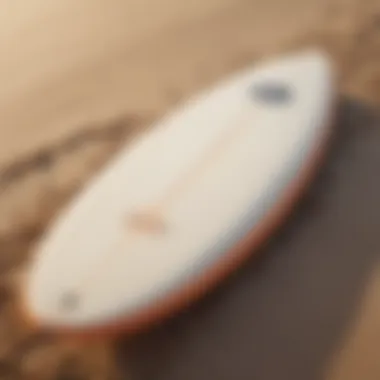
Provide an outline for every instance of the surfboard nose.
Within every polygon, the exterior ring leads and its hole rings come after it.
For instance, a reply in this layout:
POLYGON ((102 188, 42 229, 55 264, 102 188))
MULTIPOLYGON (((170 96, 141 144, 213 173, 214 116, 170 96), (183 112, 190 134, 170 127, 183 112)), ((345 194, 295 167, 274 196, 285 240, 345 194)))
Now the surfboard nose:
POLYGON ((311 48, 300 52, 289 57, 288 64, 289 66, 293 66, 293 70, 298 73, 299 77, 305 75, 304 78, 323 80, 325 82, 329 82, 331 78, 332 72, 332 64, 331 59, 328 54, 324 51, 320 49, 315 48, 311 48))
POLYGON ((323 77, 323 79, 330 79, 330 75, 332 74, 332 64, 331 59, 325 51, 315 48, 304 51, 293 57, 293 64, 300 70, 306 70, 315 75, 319 75, 323 77))
POLYGON ((254 73, 254 82, 262 82, 283 81, 291 83, 294 86, 299 86, 311 93, 319 93, 322 87, 328 88, 332 87, 334 73, 332 61, 327 52, 318 48, 309 48, 280 57, 275 58, 270 61, 264 61, 256 66, 254 73))
POLYGON ((293 58, 299 60, 303 60, 304 64, 315 65, 323 66, 324 67, 329 65, 330 61, 330 59, 326 51, 323 50, 318 48, 309 48, 293 54, 293 58))
POLYGON ((283 122, 285 114, 308 119, 323 117, 325 110, 330 108, 330 104, 335 96, 335 75, 332 60, 324 50, 316 48, 307 48, 307 49, 295 52, 266 61, 256 67, 249 81, 249 86, 250 99, 254 101, 255 111, 273 120, 277 118, 279 122, 283 122))

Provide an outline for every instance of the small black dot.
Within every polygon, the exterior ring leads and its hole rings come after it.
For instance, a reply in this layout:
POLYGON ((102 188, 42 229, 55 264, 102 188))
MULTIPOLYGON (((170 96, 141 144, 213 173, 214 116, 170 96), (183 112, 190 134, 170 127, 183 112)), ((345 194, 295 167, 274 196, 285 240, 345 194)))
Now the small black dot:
POLYGON ((60 299, 60 305, 63 310, 69 312, 73 311, 79 308, 80 298, 78 294, 74 292, 67 292, 62 295, 60 299))
POLYGON ((287 104, 291 101, 292 97, 292 92, 288 85, 284 83, 276 82, 264 82, 256 84, 251 88, 251 94, 253 95, 254 99, 266 104, 275 105, 280 105, 287 104))

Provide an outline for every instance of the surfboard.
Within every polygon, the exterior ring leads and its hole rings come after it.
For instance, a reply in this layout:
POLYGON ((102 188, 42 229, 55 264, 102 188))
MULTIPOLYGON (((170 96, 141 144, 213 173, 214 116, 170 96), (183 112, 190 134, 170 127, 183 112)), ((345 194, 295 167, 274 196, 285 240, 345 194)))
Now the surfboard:
POLYGON ((119 331, 135 331, 163 318, 183 307, 213 287, 254 252, 291 210, 300 194, 314 175, 331 131, 331 119, 334 109, 334 82, 332 65, 328 56, 320 50, 307 50, 263 62, 238 73, 211 89, 195 96, 139 137, 114 157, 109 163, 65 209, 50 227, 38 246, 24 290, 24 307, 28 317, 40 326, 66 332, 89 333, 119 331))

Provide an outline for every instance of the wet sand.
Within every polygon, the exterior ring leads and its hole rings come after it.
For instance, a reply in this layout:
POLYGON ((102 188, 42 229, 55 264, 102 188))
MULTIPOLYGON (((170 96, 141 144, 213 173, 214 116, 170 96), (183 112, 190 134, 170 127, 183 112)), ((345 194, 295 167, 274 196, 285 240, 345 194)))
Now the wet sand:
MULTIPOLYGON (((229 378, 235 371, 237 378, 277 379, 276 364, 286 378, 345 379, 379 379, 380 371, 376 358, 380 343, 378 263, 376 253, 379 243, 374 229, 380 214, 374 193, 357 186, 361 179, 367 188, 378 189, 369 179, 378 177, 375 166, 380 138, 373 130, 380 129, 380 120, 374 111, 380 100, 380 3, 371 0, 287 1, 200 0, 184 3, 167 0, 149 0, 149 7, 136 0, 98 0, 68 0, 59 4, 50 0, 31 0, 26 4, 5 0, 0 13, 0 116, 0 324, 0 379, 21 379, 184 379, 229 378), (295 243, 291 246, 278 237, 277 248, 269 246, 263 256, 272 258, 281 249, 290 256, 289 261, 265 259, 259 264, 253 262, 227 285, 185 315, 131 342, 104 342, 83 348, 79 342, 68 342, 31 330, 20 317, 17 306, 17 293, 27 261, 33 254, 33 247, 52 218, 70 198, 115 152, 122 144, 191 94, 258 60, 296 48, 311 45, 322 46, 330 52, 339 70, 341 91, 345 98, 343 126, 351 122, 351 140, 342 138, 340 153, 350 146, 363 161, 351 162, 342 152, 337 165, 338 183, 329 187, 323 179, 317 193, 337 199, 329 208, 316 213, 309 204, 302 212, 304 220, 292 226, 295 243), (331 295, 311 289, 302 296, 292 286, 280 295, 272 284, 311 268, 319 251, 314 249, 304 258, 293 253, 314 245, 316 237, 307 241, 303 225, 308 224, 316 236, 327 220, 335 219, 336 236, 343 240, 347 232, 340 229, 340 219, 331 210, 339 206, 339 199, 360 204, 361 194, 372 202, 361 208, 362 228, 347 227, 355 243, 347 262, 332 255, 335 272, 329 272, 331 295), (212 342, 218 340, 241 355, 230 355, 230 371, 217 364, 226 361, 212 342), (288 344, 278 345, 279 336, 291 334, 294 338, 288 345, 299 347, 286 357, 281 350, 288 344), (309 323, 315 311, 330 305, 321 325, 309 323), (279 330, 264 322, 279 313, 288 321, 278 321, 279 330), (257 338, 262 348, 253 345, 254 337, 246 331, 261 332, 257 338), (347 195, 341 188, 354 188, 358 195, 347 195), (270 304, 259 312, 251 305, 265 303, 270 304), (297 301, 303 300, 303 314, 297 314, 297 301), (291 304, 290 309, 272 306, 287 302, 291 304), (241 323, 248 330, 230 328, 241 323), (176 352, 174 363, 167 356, 176 352), (144 370, 148 362, 153 371, 144 370), (374 224, 365 224, 369 217, 374 224), (352 164, 355 175, 348 170, 352 164)), ((305 276, 296 277, 300 288, 324 283, 322 272, 311 284, 305 276)), ((334 243, 332 238, 323 247, 326 251, 345 250, 343 242, 334 243)), ((354 219, 358 213, 354 209, 345 217, 354 219)))

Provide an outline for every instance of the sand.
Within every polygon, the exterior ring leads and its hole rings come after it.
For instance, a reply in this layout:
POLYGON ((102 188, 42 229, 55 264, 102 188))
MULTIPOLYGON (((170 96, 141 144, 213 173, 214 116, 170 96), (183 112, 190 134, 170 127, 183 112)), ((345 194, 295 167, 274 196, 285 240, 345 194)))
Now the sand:
MULTIPOLYGON (((173 0, 151 0, 144 2, 137 0, 67 0, 63 2, 48 0, 31 0, 22 3, 14 0, 4 0, 0 7, 0 120, 0 375, 0 379, 105 379, 128 378, 128 366, 121 368, 115 364, 113 342, 82 347, 79 342, 66 342, 31 330, 20 317, 17 305, 17 291, 29 258, 33 256, 33 247, 52 218, 71 197, 115 152, 119 147, 191 94, 258 60, 303 46, 318 45, 330 52, 339 70, 341 92, 368 104, 378 104, 380 97, 380 3, 375 0, 291 0, 284 2, 277 0, 196 0, 189 2, 177 2, 173 0)), ((376 301, 377 275, 368 279, 368 291, 363 298, 363 310, 358 311, 357 321, 348 331, 344 351, 332 355, 333 361, 326 363, 326 377, 334 380, 360 377, 362 367, 367 368, 366 380, 379 379, 380 369, 376 364, 376 355, 362 355, 371 347, 380 347, 380 340, 367 325, 379 329, 376 323, 379 307, 376 301)))

